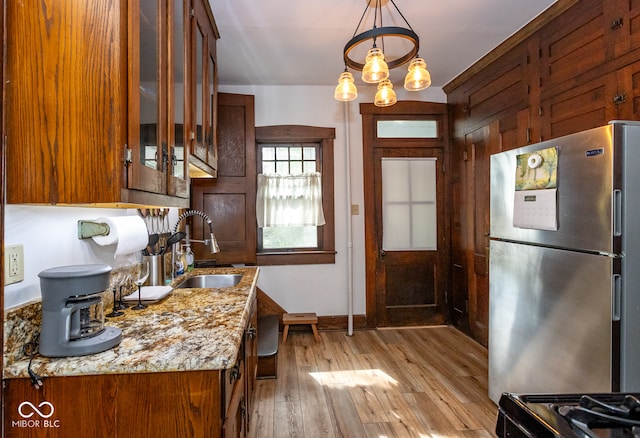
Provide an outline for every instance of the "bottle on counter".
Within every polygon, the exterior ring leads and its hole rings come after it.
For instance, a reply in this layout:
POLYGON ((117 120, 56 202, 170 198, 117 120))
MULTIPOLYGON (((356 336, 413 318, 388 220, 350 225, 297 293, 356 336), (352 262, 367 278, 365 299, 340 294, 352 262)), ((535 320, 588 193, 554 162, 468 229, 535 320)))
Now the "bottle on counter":
POLYGON ((194 254, 191 249, 190 244, 186 243, 188 244, 185 244, 185 262, 186 272, 189 272, 193 270, 195 265, 195 258, 194 254))
POLYGON ((183 275, 185 272, 185 254, 180 248, 176 248, 175 267, 175 275, 178 276, 183 275))

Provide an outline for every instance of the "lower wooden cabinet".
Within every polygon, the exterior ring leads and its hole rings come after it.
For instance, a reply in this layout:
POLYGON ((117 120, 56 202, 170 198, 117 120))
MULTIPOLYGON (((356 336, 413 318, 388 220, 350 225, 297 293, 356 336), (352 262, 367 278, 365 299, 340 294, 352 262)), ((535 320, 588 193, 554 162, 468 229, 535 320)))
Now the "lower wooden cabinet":
POLYGON ((247 432, 249 419, 248 414, 257 372, 257 336, 256 300, 254 298, 236 363, 231 369, 193 371, 53 377, 44 378, 43 388, 35 389, 29 379, 3 379, 4 437, 119 437, 245 437, 247 432))
POLYGON ((258 369, 258 342, 257 335, 258 331, 257 300, 253 300, 251 307, 250 314, 244 341, 245 345, 245 354, 246 370, 245 388, 246 398, 245 402, 246 414, 246 425, 247 433, 251 420, 251 414, 253 411, 253 402, 255 394, 255 387, 257 379, 258 369))
POLYGON ((225 402, 223 414, 223 438, 242 438, 248 434, 255 385, 257 377, 257 300, 254 299, 251 304, 247 325, 242 346, 236 363, 234 367, 224 372, 224 380, 225 402))
POLYGON ((8 379, 3 381, 4 405, 4 437, 67 437, 71 436, 94 437, 106 437, 129 436, 133 437, 192 436, 218 437, 222 428, 220 387, 222 371, 191 371, 179 372, 63 377, 52 377, 44 379, 44 387, 35 390, 29 379, 8 379))

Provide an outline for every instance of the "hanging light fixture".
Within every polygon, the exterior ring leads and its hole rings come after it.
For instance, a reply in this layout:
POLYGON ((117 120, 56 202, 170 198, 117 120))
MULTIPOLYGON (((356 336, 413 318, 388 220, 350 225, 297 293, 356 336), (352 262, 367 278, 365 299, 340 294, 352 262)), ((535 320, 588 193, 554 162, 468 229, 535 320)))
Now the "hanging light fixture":
POLYGON ((431 78, 429 73, 426 68, 426 64, 424 60, 418 57, 412 60, 409 67, 408 72, 405 78, 404 88, 410 91, 419 91, 425 89, 431 85, 431 78))
POLYGON ((410 91, 418 91, 427 88, 431 83, 430 75, 426 68, 426 64, 423 59, 418 57, 419 39, 398 7, 394 0, 366 0, 366 6, 352 38, 346 43, 343 52, 343 57, 345 65, 345 72, 340 75, 339 82, 334 96, 337 100, 344 101, 354 100, 357 96, 357 90, 352 75, 348 72, 348 68, 358 71, 362 71, 362 80, 367 83, 385 83, 378 88, 374 103, 379 106, 389 106, 397 102, 393 86, 389 80, 389 70, 400 66, 412 60, 405 81, 405 88, 410 91), (382 15, 382 6, 391 3, 407 27, 391 26, 384 26, 382 15), (389 45, 398 44, 402 47, 410 46, 408 50, 403 49, 400 56, 392 57, 385 53, 385 40, 389 45), (372 40, 372 46, 368 51, 364 60, 356 59, 357 48, 362 44, 372 40), (370 29, 365 30, 365 17, 373 15, 373 22, 370 29), (381 49, 377 46, 380 41, 381 49))
POLYGON ((396 93, 393 89, 393 85, 390 80, 386 79, 378 83, 378 90, 375 95, 374 104, 379 107, 383 107, 390 106, 396 103, 397 101, 396 93))
POLYGON ((385 80, 389 77, 389 69, 382 51, 374 45, 374 47, 368 51, 365 64, 362 73, 362 81, 369 83, 376 83, 385 80))
POLYGON ((340 76, 337 87, 336 87, 334 96, 336 100, 343 101, 351 101, 357 99, 357 89, 355 85, 353 75, 345 69, 345 71, 340 76))

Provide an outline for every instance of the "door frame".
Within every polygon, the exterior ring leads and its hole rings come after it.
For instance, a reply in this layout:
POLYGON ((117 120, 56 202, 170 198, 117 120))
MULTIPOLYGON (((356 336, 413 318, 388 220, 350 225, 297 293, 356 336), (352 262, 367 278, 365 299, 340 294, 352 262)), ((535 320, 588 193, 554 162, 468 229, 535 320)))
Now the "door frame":
MULTIPOLYGON (((379 147, 391 147, 395 146, 410 147, 416 144, 416 139, 377 139, 376 132, 376 120, 390 116, 427 116, 438 121, 439 138, 435 139, 419 139, 421 145, 428 144, 433 147, 440 147, 443 151, 445 172, 443 185, 445 201, 444 210, 444 244, 441 249, 444 262, 445 294, 446 306, 451 306, 448 299, 450 280, 450 207, 446 201, 452 199, 449 173, 445 170, 450 168, 449 127, 447 105, 442 103, 411 101, 399 102, 392 106, 383 108, 377 107, 370 103, 360 103, 360 113, 362 118, 363 154, 364 220, 366 315, 366 326, 370 328, 377 327, 378 322, 377 309, 376 278, 376 266, 378 255, 378 250, 375 211, 375 206, 377 201, 374 189, 374 171, 375 167, 374 148, 379 147)), ((450 312, 448 308, 445 316, 448 320, 450 312)))

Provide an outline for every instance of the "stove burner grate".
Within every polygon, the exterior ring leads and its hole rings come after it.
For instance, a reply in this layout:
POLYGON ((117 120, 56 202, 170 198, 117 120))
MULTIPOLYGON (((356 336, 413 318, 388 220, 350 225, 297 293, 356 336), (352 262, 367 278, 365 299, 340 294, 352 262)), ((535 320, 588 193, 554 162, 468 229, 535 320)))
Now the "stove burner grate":
POLYGON ((626 395, 621 403, 618 404, 606 403, 584 394, 580 399, 579 405, 560 405, 556 407, 557 412, 564 417, 573 425, 579 429, 589 437, 599 437, 594 431, 596 429, 629 428, 633 437, 640 437, 640 399, 632 395, 626 395))

